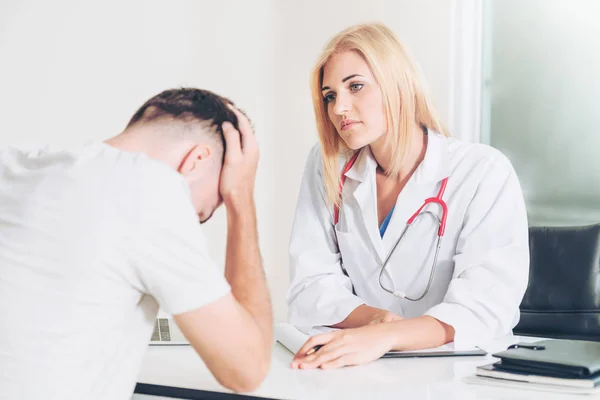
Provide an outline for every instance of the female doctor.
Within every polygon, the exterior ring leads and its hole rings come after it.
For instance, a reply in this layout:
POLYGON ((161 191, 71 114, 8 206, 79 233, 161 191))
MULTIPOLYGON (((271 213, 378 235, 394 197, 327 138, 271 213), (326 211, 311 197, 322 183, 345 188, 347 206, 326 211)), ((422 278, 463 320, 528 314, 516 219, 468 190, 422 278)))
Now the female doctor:
POLYGON ((519 319, 519 306, 527 286, 529 265, 528 224, 522 191, 513 167, 504 155, 489 146, 464 142, 448 137, 433 110, 415 65, 395 35, 383 24, 369 24, 348 28, 333 38, 324 51, 312 73, 311 90, 320 142, 309 155, 301 186, 290 245, 291 285, 288 293, 289 319, 300 330, 308 332, 321 325, 343 329, 312 336, 296 355, 292 363, 293 368, 334 368, 371 362, 391 350, 411 350, 435 347, 454 341, 457 347, 476 345, 510 333, 519 319))

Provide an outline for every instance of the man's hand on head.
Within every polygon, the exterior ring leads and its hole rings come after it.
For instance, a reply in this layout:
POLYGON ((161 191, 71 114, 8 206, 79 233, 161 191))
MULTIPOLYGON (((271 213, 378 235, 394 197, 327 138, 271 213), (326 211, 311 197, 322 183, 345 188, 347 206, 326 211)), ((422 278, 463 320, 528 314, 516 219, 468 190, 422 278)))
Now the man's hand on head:
POLYGON ((231 123, 225 122, 222 127, 226 143, 226 149, 223 167, 221 172, 220 189, 220 193, 227 208, 234 207, 253 200, 254 185, 257 166, 259 159, 259 151, 257 142, 251 125, 247 117, 234 107, 230 105, 238 120, 239 131, 235 129, 231 123))

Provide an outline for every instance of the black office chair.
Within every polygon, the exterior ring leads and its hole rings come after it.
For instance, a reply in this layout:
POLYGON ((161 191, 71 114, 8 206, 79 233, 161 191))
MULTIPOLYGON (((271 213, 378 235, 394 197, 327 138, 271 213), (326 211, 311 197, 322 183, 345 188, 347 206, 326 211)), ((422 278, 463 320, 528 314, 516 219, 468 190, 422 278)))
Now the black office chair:
POLYGON ((531 227, 529 231, 531 260, 528 287, 521 305, 521 320, 514 330, 515 334, 546 337, 600 341, 600 224, 580 227, 531 227))

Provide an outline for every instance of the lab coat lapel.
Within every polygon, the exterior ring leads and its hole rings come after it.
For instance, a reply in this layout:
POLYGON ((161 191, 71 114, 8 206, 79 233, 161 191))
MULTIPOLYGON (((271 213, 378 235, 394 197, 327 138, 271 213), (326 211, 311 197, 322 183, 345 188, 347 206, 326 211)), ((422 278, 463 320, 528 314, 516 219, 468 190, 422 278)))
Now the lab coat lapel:
POLYGON ((375 257, 375 261, 381 264, 385 255, 379 232, 379 228, 377 224, 377 205, 375 172, 377 164, 372 155, 371 150, 367 147, 362 149, 354 165, 346 174, 347 177, 358 182, 358 185, 353 192, 354 199, 360 210, 361 226, 358 226, 359 234, 362 238, 368 237, 371 247, 374 251, 375 257))
MULTIPOLYGON (((376 256, 378 262, 381 266, 406 226, 406 222, 424 202, 426 198, 435 196, 441 180, 448 176, 450 170, 449 157, 446 137, 433 131, 429 131, 428 145, 424 159, 398 197, 393 215, 382 240, 378 227, 377 208, 376 169, 377 163, 368 147, 363 148, 355 164, 345 175, 349 178, 360 182, 353 193, 354 198, 359 206, 363 224, 359 228, 361 237, 368 237, 376 256)), ((435 208, 433 212, 440 212, 435 208)))
MULTIPOLYGON (((445 137, 433 131, 429 131, 428 144, 424 160, 415 171, 399 195, 388 227, 382 239, 384 255, 383 260, 387 257, 404 231, 408 220, 424 203, 427 198, 436 196, 440 186, 441 180, 449 175, 450 168, 447 141, 445 137)), ((396 256, 402 245, 405 250, 411 250, 406 247, 415 240, 416 226, 411 226, 401 241, 385 270, 390 276, 394 282, 404 282, 412 280, 420 272, 402 267, 403 261, 396 256)), ((427 228, 422 239, 428 243, 433 240, 436 233, 434 225, 431 234, 427 228)), ((426 208, 441 217, 441 211, 437 205, 431 205, 426 208)), ((413 255, 417 259, 427 256, 420 254, 413 255)), ((404 264, 408 265, 411 260, 405 260, 404 264)), ((416 224, 420 222, 417 218, 416 224)))
POLYGON ((373 174, 369 177, 358 186, 354 193, 354 197, 360 208, 360 212, 363 223, 363 228, 370 241, 377 256, 377 262, 381 264, 385 256, 384 248, 381 239, 379 231, 377 214, 376 197, 376 188, 375 175, 373 174))

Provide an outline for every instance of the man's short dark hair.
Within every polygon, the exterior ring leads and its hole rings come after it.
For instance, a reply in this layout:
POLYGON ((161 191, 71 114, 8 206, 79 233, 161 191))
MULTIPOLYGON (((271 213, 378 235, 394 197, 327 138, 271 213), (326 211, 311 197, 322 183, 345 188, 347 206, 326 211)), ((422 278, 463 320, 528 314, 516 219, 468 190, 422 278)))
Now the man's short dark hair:
POLYGON ((164 91, 148 100, 137 110, 128 123, 127 128, 139 123, 147 123, 163 119, 170 119, 185 122, 208 122, 215 130, 223 146, 223 155, 225 148, 225 142, 221 125, 225 122, 230 122, 238 130, 238 122, 235 113, 228 108, 228 104, 235 105, 232 101, 207 90, 192 88, 178 88, 164 91))

